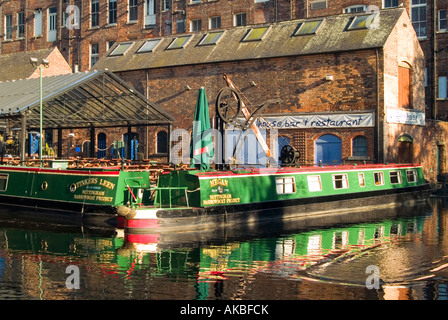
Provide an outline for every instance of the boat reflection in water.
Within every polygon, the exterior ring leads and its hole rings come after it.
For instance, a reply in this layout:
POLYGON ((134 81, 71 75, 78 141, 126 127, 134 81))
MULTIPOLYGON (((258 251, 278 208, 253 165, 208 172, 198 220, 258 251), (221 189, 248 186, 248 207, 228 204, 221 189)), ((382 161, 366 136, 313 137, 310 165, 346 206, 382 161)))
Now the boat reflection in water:
POLYGON ((448 206, 441 200, 432 200, 430 205, 397 210, 391 209, 369 214, 369 221, 364 213, 353 213, 347 222, 339 215, 327 220, 313 220, 293 221, 280 229, 273 227, 261 234, 253 234, 240 230, 224 230, 219 234, 196 233, 184 234, 121 234, 112 229, 84 229, 80 226, 40 224, 14 225, 15 221, 9 221, 9 227, 2 222, 0 232, 0 299, 205 299, 272 299, 276 300, 329 299, 448 299, 448 239, 442 236, 448 227, 448 206), (66 269, 70 264, 79 267, 80 290, 69 290, 65 284, 67 278, 66 269), (368 289, 366 285, 370 273, 365 272, 370 265, 379 271, 378 289, 368 289))

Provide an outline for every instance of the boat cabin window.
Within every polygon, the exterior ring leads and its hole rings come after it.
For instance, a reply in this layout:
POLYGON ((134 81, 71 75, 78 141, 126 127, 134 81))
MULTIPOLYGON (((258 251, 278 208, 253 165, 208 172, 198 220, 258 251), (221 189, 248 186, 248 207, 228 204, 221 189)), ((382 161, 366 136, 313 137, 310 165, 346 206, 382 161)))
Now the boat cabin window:
POLYGON ((406 172, 407 180, 410 184, 411 183, 417 182, 417 174, 416 170, 408 170, 406 172))
POLYGON ((7 187, 8 179, 9 175, 7 174, 0 174, 0 191, 6 191, 7 187))
POLYGON ((391 184, 400 184, 401 182, 401 172, 399 171, 391 171, 390 173, 389 171, 390 179, 391 184))
POLYGON ((276 180, 276 184, 277 194, 291 194, 296 192, 296 188, 295 181, 294 177, 287 177, 283 178, 277 178, 276 180))
POLYGON ((374 182, 376 186, 383 185, 384 185, 384 173, 382 172, 374 172, 374 182))
POLYGON ((365 187, 365 178, 364 173, 358 173, 359 186, 361 187, 365 187))
POLYGON ((322 191, 321 177, 318 175, 309 175, 311 176, 307 176, 308 183, 308 187, 310 192, 321 191, 322 191))
POLYGON ((348 178, 347 174, 340 174, 336 175, 333 175, 333 183, 334 189, 347 189, 348 187, 348 178))

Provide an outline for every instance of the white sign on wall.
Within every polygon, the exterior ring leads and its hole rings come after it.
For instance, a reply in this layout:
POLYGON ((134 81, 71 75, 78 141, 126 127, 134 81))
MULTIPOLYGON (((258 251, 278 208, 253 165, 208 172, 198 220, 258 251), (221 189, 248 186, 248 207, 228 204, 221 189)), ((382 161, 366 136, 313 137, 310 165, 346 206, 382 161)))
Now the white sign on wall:
POLYGON ((425 126, 425 113, 422 111, 413 111, 398 109, 394 109, 388 108, 387 111, 387 122, 392 123, 408 124, 411 125, 425 126))
POLYGON ((265 116, 257 120, 257 125, 259 126, 280 129, 293 129, 316 128, 342 128, 365 127, 374 127, 374 112, 369 113, 361 113, 339 114, 331 114, 295 115, 273 116, 265 116))

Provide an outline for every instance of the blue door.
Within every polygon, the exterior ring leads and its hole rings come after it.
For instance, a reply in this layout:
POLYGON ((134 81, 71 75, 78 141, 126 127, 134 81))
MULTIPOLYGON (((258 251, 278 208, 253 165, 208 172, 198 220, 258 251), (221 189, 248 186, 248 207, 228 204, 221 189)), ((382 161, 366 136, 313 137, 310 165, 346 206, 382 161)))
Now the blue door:
POLYGON ((34 154, 38 154, 39 152, 39 135, 35 133, 30 133, 29 136, 29 152, 30 156, 34 154))
POLYGON ((323 165, 330 165, 341 164, 342 160, 341 159, 341 139, 333 135, 329 134, 328 135, 324 135, 318 138, 315 142, 315 164, 319 164, 320 160, 323 165))
POLYGON ((104 133, 99 133, 97 137, 97 157, 98 159, 102 159, 105 158, 106 154, 106 134, 104 133))

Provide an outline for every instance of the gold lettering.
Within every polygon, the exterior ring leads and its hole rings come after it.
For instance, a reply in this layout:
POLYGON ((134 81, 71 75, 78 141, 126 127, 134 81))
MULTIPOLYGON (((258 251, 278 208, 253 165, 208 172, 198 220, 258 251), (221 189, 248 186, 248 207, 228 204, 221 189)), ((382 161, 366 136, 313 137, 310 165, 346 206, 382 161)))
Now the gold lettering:
POLYGON ((87 190, 82 190, 82 194, 88 195, 103 196, 104 196, 105 192, 103 191, 87 190))
POLYGON ((89 179, 85 179, 80 181, 76 183, 75 184, 77 188, 91 184, 97 184, 98 182, 97 178, 87 178, 89 179))
POLYGON ((108 202, 112 202, 113 198, 112 197, 96 196, 96 200, 99 201, 108 202))
POLYGON ((220 178, 216 178, 214 179, 213 179, 209 181, 210 183, 210 187, 212 188, 218 185, 225 186, 227 187, 228 185, 228 181, 229 180, 220 178))
POLYGON ((111 182, 107 180, 100 179, 99 185, 101 185, 107 188, 112 190, 112 188, 113 190, 115 186, 116 185, 111 182))

